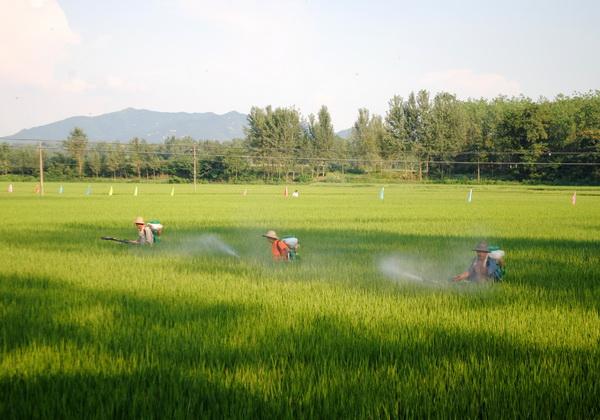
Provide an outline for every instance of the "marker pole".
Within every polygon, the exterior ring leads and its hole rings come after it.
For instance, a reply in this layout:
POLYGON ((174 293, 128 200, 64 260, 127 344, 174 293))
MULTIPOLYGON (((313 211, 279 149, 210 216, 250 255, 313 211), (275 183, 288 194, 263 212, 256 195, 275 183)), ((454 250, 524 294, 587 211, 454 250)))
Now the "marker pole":
POLYGON ((39 161, 40 181, 40 195, 43 196, 44 194, 44 174, 43 157, 42 144, 43 143, 39 142, 39 161))

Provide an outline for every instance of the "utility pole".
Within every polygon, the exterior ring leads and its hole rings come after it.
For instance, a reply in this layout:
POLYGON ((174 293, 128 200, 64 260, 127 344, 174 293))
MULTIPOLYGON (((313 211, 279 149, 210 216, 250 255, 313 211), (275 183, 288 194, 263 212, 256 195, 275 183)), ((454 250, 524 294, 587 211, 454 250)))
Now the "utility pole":
POLYGON ((198 191, 197 190, 197 168, 196 149, 196 145, 194 145, 193 148, 193 174, 194 192, 198 191))
POLYGON ((43 157, 42 144, 43 143, 39 142, 39 161, 40 181, 40 195, 43 196, 44 194, 44 176, 43 157))

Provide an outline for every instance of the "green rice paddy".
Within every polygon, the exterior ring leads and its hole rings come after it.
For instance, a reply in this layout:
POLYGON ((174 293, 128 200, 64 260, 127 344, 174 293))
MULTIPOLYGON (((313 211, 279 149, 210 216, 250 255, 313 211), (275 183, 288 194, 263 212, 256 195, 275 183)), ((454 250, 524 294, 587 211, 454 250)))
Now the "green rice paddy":
POLYGON ((108 196, 109 184, 92 184, 92 195, 85 195, 87 184, 64 184, 64 194, 57 194, 59 184, 47 184, 45 198, 33 194, 34 184, 14 183, 14 194, 7 193, 8 182, 0 182, 0 418, 231 418, 517 417, 600 418, 600 188, 578 188, 576 205, 571 204, 573 189, 525 186, 473 186, 473 202, 466 203, 470 186, 387 185, 383 202, 378 197, 381 185, 327 185, 299 186, 300 198, 284 198, 282 186, 199 185, 195 193, 190 185, 175 185, 175 196, 170 195, 172 185, 139 185, 139 196, 133 196, 134 184, 113 184, 114 196, 108 196), (503 283, 488 285, 448 284, 448 278, 466 269, 473 257, 472 247, 483 238, 505 250, 508 273, 503 283), (160 244, 143 249, 98 239, 103 235, 135 239, 134 217, 158 218, 166 226, 160 244), (299 237, 301 260, 292 264, 271 262, 268 242, 259 235, 269 229, 299 237), (388 259, 404 270, 425 278, 423 282, 381 272, 381 261, 388 259), (239 258, 220 251, 214 244, 221 242, 235 249, 239 258))

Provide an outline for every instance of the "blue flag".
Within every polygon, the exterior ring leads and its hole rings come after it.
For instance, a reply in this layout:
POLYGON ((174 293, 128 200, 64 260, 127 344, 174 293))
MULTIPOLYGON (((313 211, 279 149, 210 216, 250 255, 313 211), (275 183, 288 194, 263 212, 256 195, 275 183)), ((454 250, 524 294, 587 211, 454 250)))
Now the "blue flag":
POLYGON ((92 190, 91 186, 88 186, 86 190, 85 195, 90 195, 92 194, 92 190))

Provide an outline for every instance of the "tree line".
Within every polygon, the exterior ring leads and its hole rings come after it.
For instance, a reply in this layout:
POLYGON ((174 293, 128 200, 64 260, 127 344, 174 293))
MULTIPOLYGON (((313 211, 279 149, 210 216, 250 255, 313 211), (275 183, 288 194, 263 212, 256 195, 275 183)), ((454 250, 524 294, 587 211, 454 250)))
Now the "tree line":
MULTIPOLYGON (((394 96, 388 101, 386 115, 371 114, 368 109, 359 109, 348 139, 335 134, 330 113, 326 106, 305 118, 296 108, 253 107, 250 111, 244 138, 225 142, 198 141, 189 137, 165 139, 162 144, 150 144, 137 136, 126 143, 91 143, 81 128, 74 128, 66 140, 57 144, 46 142, 41 145, 45 175, 51 179, 91 177, 106 178, 169 179, 175 182, 188 182, 196 174, 200 180, 226 182, 248 182, 261 179, 268 182, 317 180, 331 177, 336 180, 355 175, 376 176, 413 180, 454 178, 515 180, 519 181, 592 183, 600 180, 600 91, 558 96, 552 100, 502 96, 489 100, 460 100, 445 91, 432 96, 427 90, 421 90, 406 97, 394 96)), ((27 146, 4 143, 0 145, 0 174, 38 175, 39 146, 27 146)))

